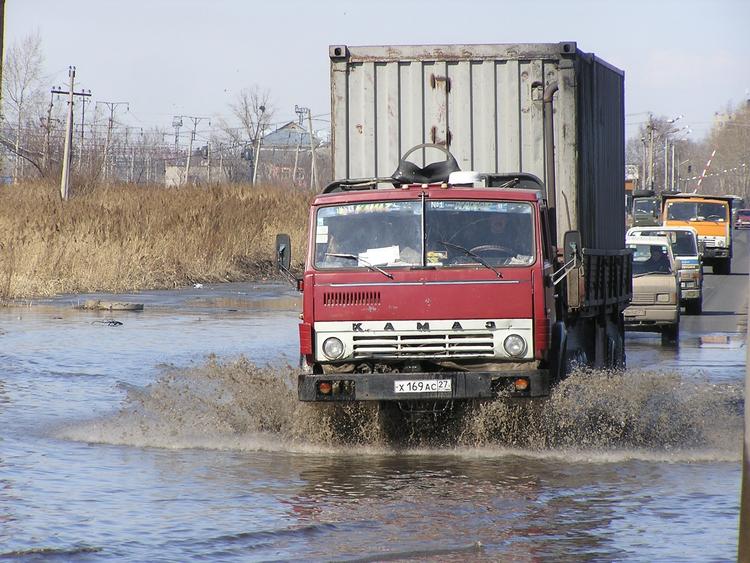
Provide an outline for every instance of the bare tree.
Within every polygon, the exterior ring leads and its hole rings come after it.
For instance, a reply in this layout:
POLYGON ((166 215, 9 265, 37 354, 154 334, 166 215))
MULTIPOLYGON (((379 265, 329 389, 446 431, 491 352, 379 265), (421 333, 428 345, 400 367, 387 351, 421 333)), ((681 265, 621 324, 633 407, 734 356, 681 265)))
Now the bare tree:
POLYGON ((264 130, 269 127, 275 111, 271 98, 270 92, 255 86, 241 90, 229 107, 233 119, 231 123, 224 120, 220 122, 221 135, 216 137, 215 144, 222 147, 219 154, 224 156, 222 167, 231 181, 247 181, 254 165, 254 157, 258 142, 262 135, 264 130))
POLYGON ((260 90, 259 86, 255 86, 250 89, 244 89, 240 91, 234 103, 230 104, 230 108, 234 117, 238 120, 241 126, 241 130, 246 139, 253 140, 257 139, 261 132, 270 124, 274 111, 270 102, 270 92, 267 90, 260 90))
POLYGON ((36 32, 17 41, 8 49, 3 67, 3 99, 6 106, 5 111, 15 122, 15 139, 13 150, 16 156, 13 173, 14 180, 16 184, 22 172, 22 161, 19 157, 25 158, 36 165, 30 155, 28 148, 22 147, 21 139, 24 122, 28 120, 31 110, 41 102, 41 84, 43 65, 43 58, 40 35, 36 32))

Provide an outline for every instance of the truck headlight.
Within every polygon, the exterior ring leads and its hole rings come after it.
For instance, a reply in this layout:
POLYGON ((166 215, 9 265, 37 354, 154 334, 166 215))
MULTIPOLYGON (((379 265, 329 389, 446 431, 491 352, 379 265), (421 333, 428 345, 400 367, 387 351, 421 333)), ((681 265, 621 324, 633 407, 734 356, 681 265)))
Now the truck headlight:
POLYGON ((322 349, 324 354, 327 358, 332 360, 340 358, 344 352, 344 346, 342 342, 339 338, 331 337, 326 339, 323 343, 322 349))
POLYGON ((526 350, 526 342, 522 336, 515 334, 510 334, 504 341, 503 345, 505 350, 510 356, 515 357, 521 357, 525 354, 526 350))
POLYGON ((656 297, 656 301, 659 303, 670 303, 671 299, 671 298, 670 294, 666 293, 658 293, 656 297))

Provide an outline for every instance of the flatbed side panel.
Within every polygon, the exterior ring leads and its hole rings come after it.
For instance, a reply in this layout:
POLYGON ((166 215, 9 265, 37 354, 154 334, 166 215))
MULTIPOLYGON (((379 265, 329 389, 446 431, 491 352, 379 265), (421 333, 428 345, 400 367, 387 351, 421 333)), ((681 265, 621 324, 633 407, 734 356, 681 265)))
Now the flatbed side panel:
MULTIPOLYGON (((446 96, 446 104, 447 116, 446 123, 450 123, 450 128, 446 129, 445 136, 435 140, 440 143, 446 142, 462 170, 473 170, 474 136, 474 128, 478 125, 474 118, 473 109, 474 101, 473 74, 474 67, 469 61, 447 62, 447 76, 449 81, 446 87, 450 90, 446 96), (455 137, 456 142, 452 142, 455 137)), ((485 118, 489 120, 495 119, 491 106, 485 118)), ((435 85, 442 89, 443 85, 439 83, 435 85)))
MULTIPOLYGON (((398 150, 394 147, 390 154, 393 171, 395 171, 401 156, 412 147, 425 142, 424 133, 423 98, 424 79, 422 65, 417 62, 398 63, 400 77, 399 84, 399 90, 391 94, 399 98, 400 113, 401 119, 397 123, 399 134, 398 150), (402 92, 411 92, 410 96, 405 96, 402 92)), ((358 176, 351 177, 367 177, 367 166, 363 161, 358 163, 358 176)), ((425 164, 421 154, 415 154, 412 161, 421 165, 425 164)), ((383 117, 383 113, 379 112, 378 116, 383 117)), ((347 150, 346 146, 342 146, 342 150, 347 150)), ((334 171, 335 178, 338 171, 334 171)), ((386 117, 391 120, 391 115, 386 117)))
POLYGON ((578 136, 579 154, 578 185, 581 193, 578 199, 583 247, 605 249, 623 249, 625 235, 624 160, 624 117, 623 76, 593 57, 578 57, 576 61, 578 120, 578 136))
MULTIPOLYGON (((543 179, 545 175, 544 158, 544 150, 543 105, 541 97, 543 85, 534 89, 535 84, 543 84, 543 60, 519 61, 519 77, 520 105, 516 112, 520 118, 519 128, 521 145, 519 171, 531 173, 543 179)), ((501 163, 504 170, 512 171, 506 167, 501 163)), ((506 134, 513 132, 509 129, 506 134)))
MULTIPOLYGON (((475 132, 486 131, 483 135, 478 135, 475 145, 479 152, 481 140, 484 136, 491 136, 495 138, 496 154, 491 154, 483 151, 479 153, 474 169, 479 169, 478 161, 493 165, 492 170, 520 170, 521 162, 521 148, 519 135, 502 134, 501 132, 518 129, 520 121, 518 109, 520 105, 519 72, 519 63, 516 59, 507 61, 498 61, 493 65, 495 82, 493 86, 496 116, 495 129, 491 131, 487 128, 477 127, 475 132)), ((483 68, 489 68, 488 64, 483 68)))
POLYGON ((392 174, 395 169, 391 169, 394 152, 399 155, 401 151, 399 125, 401 119, 398 95, 399 81, 399 69, 397 65, 389 65, 377 62, 374 67, 376 75, 375 85, 376 107, 376 112, 383 112, 393 118, 383 121, 378 114, 374 115, 375 123, 383 123, 383 129, 377 131, 375 140, 377 153, 376 168, 376 176, 386 176, 392 174))

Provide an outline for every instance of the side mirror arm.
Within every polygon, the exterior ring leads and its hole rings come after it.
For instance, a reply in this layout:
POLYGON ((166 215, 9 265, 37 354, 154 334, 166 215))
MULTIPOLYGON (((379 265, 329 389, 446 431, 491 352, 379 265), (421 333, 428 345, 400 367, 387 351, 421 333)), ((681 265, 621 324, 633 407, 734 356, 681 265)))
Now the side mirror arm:
POLYGON ((280 246, 278 251, 277 262, 279 271, 281 272, 290 284, 294 286, 299 291, 301 291, 301 284, 302 280, 296 276, 294 274, 291 270, 284 265, 283 254, 287 250, 284 246, 280 246))

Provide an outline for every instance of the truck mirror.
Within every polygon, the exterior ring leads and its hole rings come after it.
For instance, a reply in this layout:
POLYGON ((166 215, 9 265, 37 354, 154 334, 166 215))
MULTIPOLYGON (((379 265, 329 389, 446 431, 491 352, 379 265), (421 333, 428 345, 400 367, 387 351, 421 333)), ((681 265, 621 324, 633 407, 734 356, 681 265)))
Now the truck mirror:
POLYGON ((564 259, 565 263, 570 261, 576 253, 580 255, 581 247, 581 237, 579 231, 567 231, 564 235, 563 241, 564 259))
POLYGON ((578 267, 573 267, 573 265, 580 266, 580 262, 583 258, 582 253, 580 232, 576 231, 568 231, 564 233, 563 242, 563 250, 564 264, 568 265, 569 271, 566 277, 566 284, 567 304, 569 309, 578 309, 582 306, 583 294, 581 279, 582 268, 578 267), (576 262, 573 261, 575 257, 576 262))
POLYGON ((277 234, 275 247, 276 251, 276 262, 277 266, 280 271, 288 271, 291 264, 291 242, 288 234, 277 234))
POLYGON ((675 270, 679 270, 682 269, 682 263, 681 259, 677 258, 675 258, 674 261, 674 266, 675 270))

